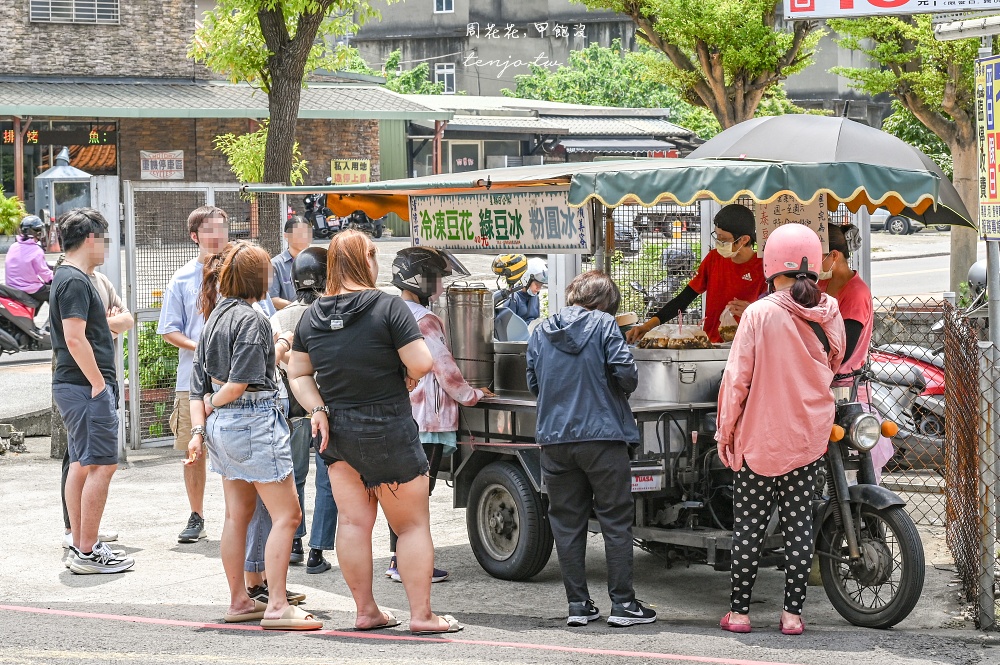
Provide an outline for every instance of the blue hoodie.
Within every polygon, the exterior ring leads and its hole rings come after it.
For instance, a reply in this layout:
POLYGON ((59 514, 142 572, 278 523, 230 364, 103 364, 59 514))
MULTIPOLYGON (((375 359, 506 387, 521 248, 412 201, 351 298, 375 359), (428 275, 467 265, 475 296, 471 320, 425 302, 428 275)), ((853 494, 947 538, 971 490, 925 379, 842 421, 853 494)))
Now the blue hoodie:
POLYGON ((527 382, 532 393, 537 396, 536 441, 541 445, 590 441, 625 442, 633 445, 639 442, 639 431, 628 402, 628 395, 637 388, 638 372, 632 355, 613 317, 604 312, 571 306, 541 322, 531 334, 527 351, 527 382))

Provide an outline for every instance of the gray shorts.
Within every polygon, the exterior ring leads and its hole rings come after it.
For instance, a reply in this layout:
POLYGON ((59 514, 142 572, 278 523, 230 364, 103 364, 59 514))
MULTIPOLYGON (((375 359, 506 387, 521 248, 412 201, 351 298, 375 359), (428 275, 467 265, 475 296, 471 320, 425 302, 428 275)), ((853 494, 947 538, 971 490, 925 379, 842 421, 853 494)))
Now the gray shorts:
POLYGON ((330 410, 330 436, 327 448, 321 455, 327 465, 343 460, 358 472, 366 488, 371 490, 385 484, 392 486, 407 483, 422 475, 428 475, 429 464, 421 442, 409 399, 405 398, 397 403, 368 405, 345 409, 330 410))
POLYGON ((71 463, 78 462, 81 466, 100 465, 116 465, 118 461, 118 433, 119 423, 114 388, 109 384, 97 397, 91 398, 92 386, 63 383, 55 383, 53 387, 53 398, 64 422, 67 431, 69 459, 71 463))
POLYGON ((249 393, 213 411, 207 421, 207 444, 211 469, 228 479, 262 483, 282 481, 293 472, 288 424, 276 401, 274 392, 249 393))

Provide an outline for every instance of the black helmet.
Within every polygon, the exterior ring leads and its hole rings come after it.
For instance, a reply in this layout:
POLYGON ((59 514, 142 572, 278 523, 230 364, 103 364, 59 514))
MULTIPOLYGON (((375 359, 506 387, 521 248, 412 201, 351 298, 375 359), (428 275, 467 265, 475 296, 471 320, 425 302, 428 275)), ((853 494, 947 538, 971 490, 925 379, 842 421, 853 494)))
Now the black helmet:
POLYGON ((310 247, 303 250, 294 258, 291 271, 293 283, 297 292, 304 290, 310 290, 320 293, 326 288, 327 262, 327 249, 320 247, 310 247))
POLYGON ((28 215, 21 220, 20 227, 20 233, 23 239, 27 239, 30 237, 40 240, 44 237, 45 229, 44 223, 38 216, 32 215, 28 215))
POLYGON ((411 292, 418 296, 422 304, 426 304, 436 288, 438 279, 454 274, 469 275, 468 271, 455 257, 445 250, 423 247, 410 247, 399 250, 392 264, 392 284, 401 290, 411 292))

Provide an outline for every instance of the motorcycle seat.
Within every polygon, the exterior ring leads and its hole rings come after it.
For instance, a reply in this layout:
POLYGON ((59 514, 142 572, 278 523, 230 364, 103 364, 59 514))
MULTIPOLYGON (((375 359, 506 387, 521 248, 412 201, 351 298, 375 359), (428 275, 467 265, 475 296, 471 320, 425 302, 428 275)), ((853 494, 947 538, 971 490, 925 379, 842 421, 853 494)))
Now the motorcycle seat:
POLYGON ((926 380, 922 372, 916 367, 912 365, 897 363, 870 362, 870 370, 874 380, 882 384, 907 387, 911 386, 921 392, 926 388, 926 380))
POLYGON ((29 308, 37 310, 41 306, 42 302, 36 299, 29 293, 10 287, 5 284, 0 284, 0 296, 15 300, 29 308))
POLYGON ((907 345, 891 344, 878 347, 874 350, 881 352, 907 357, 932 365, 940 369, 944 369, 944 358, 943 354, 934 354, 933 350, 924 347, 913 345, 907 345))

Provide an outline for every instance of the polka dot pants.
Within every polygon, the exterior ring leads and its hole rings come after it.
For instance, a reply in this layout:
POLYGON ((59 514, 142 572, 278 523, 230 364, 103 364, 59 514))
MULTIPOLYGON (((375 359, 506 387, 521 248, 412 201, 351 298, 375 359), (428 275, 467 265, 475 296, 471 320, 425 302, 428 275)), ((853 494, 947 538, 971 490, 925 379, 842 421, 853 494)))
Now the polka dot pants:
POLYGON ((736 518, 733 536, 731 611, 743 614, 749 613, 752 590, 757 574, 767 528, 775 505, 777 504, 780 530, 784 535, 785 569, 784 611, 798 615, 802 613, 811 566, 813 545, 811 501, 817 473, 823 460, 819 460, 782 476, 770 477, 754 474, 746 464, 735 475, 734 511, 736 518))

